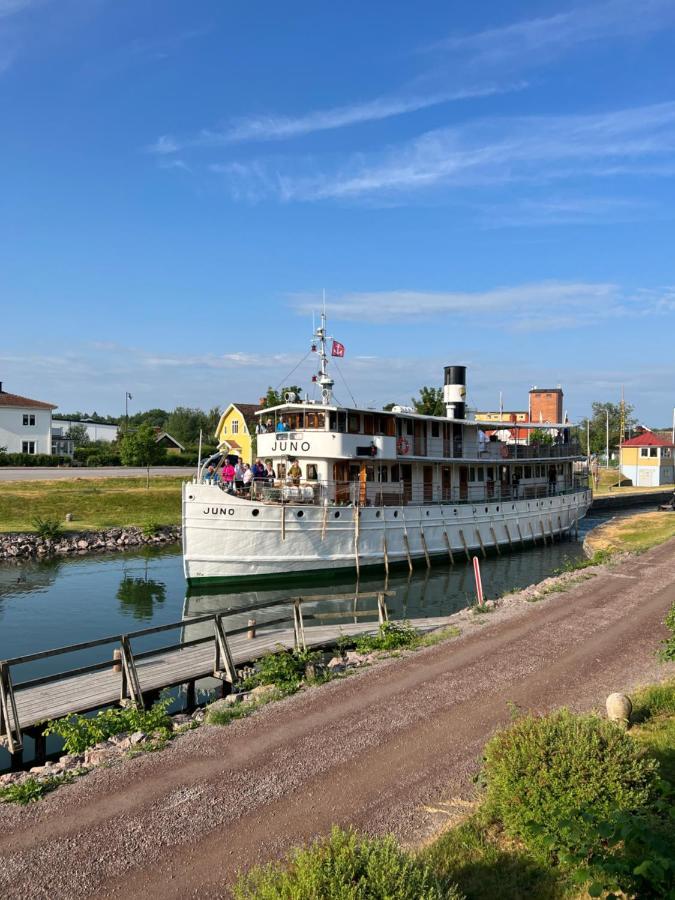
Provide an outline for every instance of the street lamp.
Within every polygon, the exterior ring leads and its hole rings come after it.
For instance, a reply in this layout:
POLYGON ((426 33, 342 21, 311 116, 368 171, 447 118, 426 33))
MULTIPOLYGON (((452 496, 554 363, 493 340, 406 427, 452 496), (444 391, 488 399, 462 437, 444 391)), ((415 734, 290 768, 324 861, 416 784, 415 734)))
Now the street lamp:
POLYGON ((609 411, 610 410, 606 409, 606 467, 609 468, 609 411))

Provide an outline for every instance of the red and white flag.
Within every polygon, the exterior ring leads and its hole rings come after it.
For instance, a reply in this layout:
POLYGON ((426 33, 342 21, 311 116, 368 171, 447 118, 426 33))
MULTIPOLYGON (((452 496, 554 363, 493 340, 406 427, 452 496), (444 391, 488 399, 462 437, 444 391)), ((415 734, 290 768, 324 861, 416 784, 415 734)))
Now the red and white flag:
POLYGON ((333 357, 344 357, 345 353, 345 348, 343 344, 337 341, 333 340, 332 344, 331 355, 333 357))

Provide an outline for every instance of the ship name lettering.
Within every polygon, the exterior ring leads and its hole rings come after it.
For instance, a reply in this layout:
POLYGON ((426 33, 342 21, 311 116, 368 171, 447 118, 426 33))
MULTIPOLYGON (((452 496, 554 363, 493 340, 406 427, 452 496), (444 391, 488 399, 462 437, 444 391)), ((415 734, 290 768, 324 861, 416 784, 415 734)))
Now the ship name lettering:
POLYGON ((233 508, 215 507, 208 507, 203 509, 203 514, 208 515, 234 515, 235 510, 233 508))
POLYGON ((300 443, 297 441, 275 441, 272 446, 271 452, 279 452, 283 453, 287 452, 297 452, 299 448, 303 452, 308 452, 310 449, 310 444, 307 440, 300 443))

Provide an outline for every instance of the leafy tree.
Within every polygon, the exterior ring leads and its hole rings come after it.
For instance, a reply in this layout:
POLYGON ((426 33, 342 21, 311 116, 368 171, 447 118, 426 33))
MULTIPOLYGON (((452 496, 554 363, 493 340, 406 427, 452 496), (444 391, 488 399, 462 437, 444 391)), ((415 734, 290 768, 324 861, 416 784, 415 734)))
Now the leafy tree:
POLYGON ((620 421, 621 417, 620 404, 609 402, 592 402, 592 417, 583 419, 579 424, 582 449, 585 453, 589 452, 586 445, 587 433, 587 422, 590 422, 590 454, 604 454, 607 440, 607 413, 609 413, 609 450, 616 448, 621 440, 627 439, 629 430, 637 424, 637 420, 633 414, 634 408, 631 404, 624 404, 625 412, 625 428, 624 435, 620 435, 620 421))
POLYGON ((422 386, 419 392, 419 398, 412 398, 412 402, 417 412, 421 414, 440 416, 444 415, 445 411, 445 405, 443 399, 443 389, 441 388, 422 386))
POLYGON ((166 410, 159 408, 154 408, 143 412, 139 412, 129 417, 130 424, 138 426, 144 424, 163 429, 170 414, 166 410))
POLYGON ((530 432, 530 443, 532 444, 549 445, 553 443, 553 436, 549 430, 536 428, 530 432))
POLYGON ((155 604, 162 604, 166 597, 166 588, 164 583, 140 577, 124 576, 116 593, 124 611, 129 610, 135 618, 142 620, 148 620, 152 618, 155 604))
POLYGON ((150 466, 161 461, 164 457, 164 450, 158 446, 154 429, 148 425, 142 425, 135 430, 125 434, 120 443, 120 456, 122 464, 126 466, 146 466, 147 478, 147 486, 149 489, 150 466))
POLYGON ((295 393, 299 399, 302 395, 304 389, 297 385, 283 386, 278 392, 269 386, 265 398, 264 407, 270 407, 280 405, 286 402, 284 397, 288 393, 295 393))
POLYGON ((220 420, 221 414, 221 409, 217 406, 210 409, 206 415, 206 429, 207 433, 206 437, 211 438, 214 436, 220 420))
POLYGON ((391 402, 386 404, 382 407, 383 411, 390 411, 398 404, 395 402, 391 402))
POLYGON ((207 416, 201 409, 184 407, 177 407, 169 416, 164 426, 165 430, 183 444, 194 444, 198 442, 200 430, 206 433, 209 432, 207 416))
POLYGON ((86 426, 83 424, 77 424, 71 426, 66 433, 65 437, 73 441, 75 449, 87 445, 91 442, 90 441, 86 426))

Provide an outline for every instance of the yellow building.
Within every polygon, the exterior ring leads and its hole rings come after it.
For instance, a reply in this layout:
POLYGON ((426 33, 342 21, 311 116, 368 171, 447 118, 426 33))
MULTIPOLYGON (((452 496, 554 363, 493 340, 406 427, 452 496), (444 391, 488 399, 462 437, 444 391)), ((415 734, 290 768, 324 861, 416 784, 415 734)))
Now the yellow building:
POLYGON ((636 437, 624 442, 620 447, 620 470, 622 475, 632 481, 633 486, 652 486, 671 485, 675 482, 674 461, 674 453, 675 445, 652 432, 646 431, 636 437))
POLYGON ((219 450, 241 457, 243 461, 252 464, 252 453, 256 422, 254 414, 260 407, 254 404, 239 403, 237 404, 231 403, 221 415, 216 431, 216 436, 219 450))

